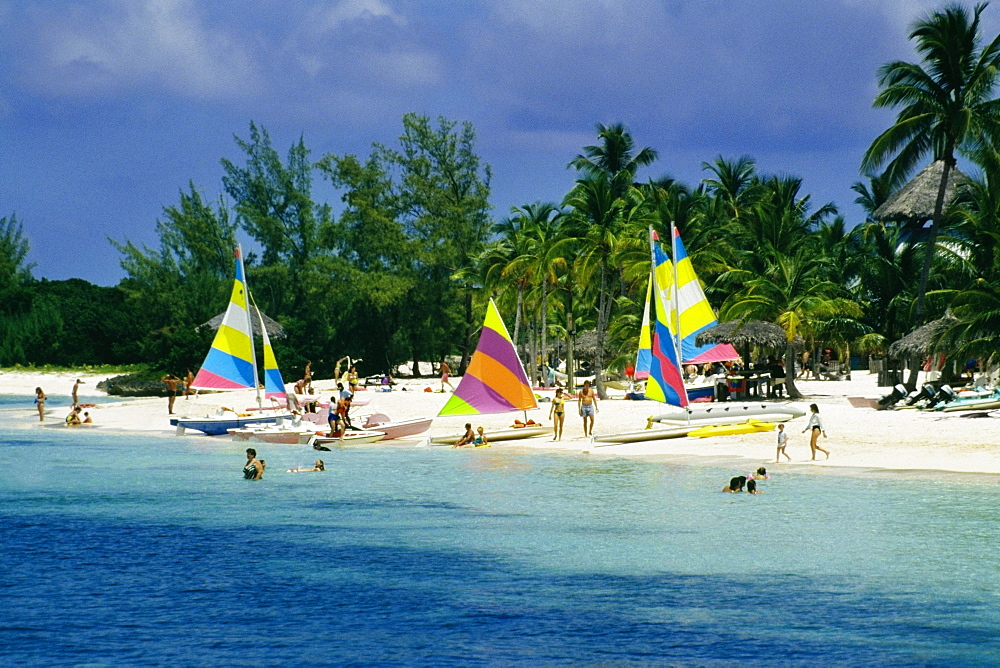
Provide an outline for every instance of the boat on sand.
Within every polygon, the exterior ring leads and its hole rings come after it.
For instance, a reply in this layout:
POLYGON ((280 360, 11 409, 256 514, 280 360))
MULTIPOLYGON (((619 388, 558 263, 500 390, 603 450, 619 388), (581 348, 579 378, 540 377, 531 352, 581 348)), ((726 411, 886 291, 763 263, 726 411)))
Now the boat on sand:
POLYGON ((384 440, 392 440, 416 435, 426 432, 432 424, 432 418, 420 417, 394 421, 389 419, 387 415, 376 413, 369 416, 364 425, 365 429, 380 431, 385 434, 384 440))

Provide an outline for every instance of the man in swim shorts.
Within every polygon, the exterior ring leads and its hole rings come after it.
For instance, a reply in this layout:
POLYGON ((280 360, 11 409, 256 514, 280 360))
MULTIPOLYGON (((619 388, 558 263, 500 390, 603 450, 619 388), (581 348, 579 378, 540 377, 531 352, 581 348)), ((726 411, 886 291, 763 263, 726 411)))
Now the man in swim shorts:
POLYGON ((583 418, 584 432, 585 438, 592 435, 596 411, 598 411, 596 394, 592 388, 589 380, 584 382, 579 394, 579 414, 583 418))

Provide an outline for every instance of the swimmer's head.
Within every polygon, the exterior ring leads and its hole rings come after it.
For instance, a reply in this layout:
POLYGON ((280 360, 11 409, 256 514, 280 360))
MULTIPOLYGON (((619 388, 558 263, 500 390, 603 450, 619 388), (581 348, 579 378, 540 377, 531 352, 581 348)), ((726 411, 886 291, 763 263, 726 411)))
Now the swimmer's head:
POLYGON ((756 493, 756 481, 751 479, 746 481, 746 491, 749 493, 756 493))
POLYGON ((764 477, 767 475, 765 467, 759 467, 756 471, 756 476, 760 477, 764 477))
POLYGON ((256 457, 256 450, 253 448, 249 448, 246 450, 246 454, 251 457, 256 457))

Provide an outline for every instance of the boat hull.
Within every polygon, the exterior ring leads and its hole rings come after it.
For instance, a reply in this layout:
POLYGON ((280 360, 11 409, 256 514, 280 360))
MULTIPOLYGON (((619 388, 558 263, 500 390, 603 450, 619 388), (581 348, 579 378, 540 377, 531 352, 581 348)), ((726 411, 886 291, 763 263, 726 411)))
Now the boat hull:
POLYGON ((203 432, 207 435, 224 435, 231 429, 243 429, 251 425, 257 425, 274 423, 280 418, 290 418, 291 414, 280 414, 278 415, 263 415, 243 417, 230 417, 172 418, 170 422, 171 426, 176 426, 178 434, 183 434, 185 430, 190 429, 203 432))
POLYGON ((607 434, 594 437, 593 442, 604 445, 611 445, 659 440, 677 438, 687 436, 692 429, 691 427, 669 427, 667 428, 652 428, 614 434, 607 434))
POLYGON ((709 437, 742 434, 771 431, 776 427, 776 423, 752 420, 742 424, 704 426, 693 430, 687 434, 691 437, 704 438, 709 437))
POLYGON ((385 436, 384 440, 391 440, 418 435, 427 431, 431 426, 433 418, 414 418, 406 420, 390 421, 379 423, 366 423, 365 428, 368 429, 384 432, 385 436))
MULTIPOLYGON (((500 441, 516 440, 520 439, 531 438, 552 433, 551 428, 538 426, 540 427, 532 427, 514 428, 503 430, 486 432, 486 438, 489 443, 500 441)), ((452 445, 462 438, 463 434, 455 434, 451 435, 433 437, 430 442, 436 445, 452 445)))
POLYGON ((704 426, 712 424, 729 424, 743 422, 750 418, 775 422, 782 422, 804 416, 806 412, 790 405, 780 405, 761 403, 740 403, 720 402, 681 409, 653 417, 653 421, 665 424, 685 424, 692 423, 704 426))
POLYGON ((312 445, 337 446, 355 445, 376 443, 384 439, 385 435, 382 431, 347 431, 342 440, 340 437, 316 436, 309 439, 312 445))

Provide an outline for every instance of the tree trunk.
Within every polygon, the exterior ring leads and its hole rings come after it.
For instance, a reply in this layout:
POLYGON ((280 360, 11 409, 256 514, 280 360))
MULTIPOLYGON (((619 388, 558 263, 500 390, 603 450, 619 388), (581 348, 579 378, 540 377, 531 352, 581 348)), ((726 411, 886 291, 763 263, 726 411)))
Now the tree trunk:
POLYGON ((567 295, 566 304, 567 317, 566 366, 567 381, 566 386, 568 391, 573 393, 574 389, 575 323, 572 309, 573 305, 573 295, 571 290, 567 295))
POLYGON ((457 375, 464 376, 471 358, 472 352, 475 348, 474 340, 478 325, 473 312, 473 303, 471 287, 466 293, 466 320, 467 326, 466 331, 464 348, 457 375))
POLYGON ((520 284, 518 287, 516 304, 514 329, 513 334, 513 342, 516 350, 519 340, 519 333, 521 322, 521 316, 523 308, 523 288, 520 284))
POLYGON ((801 399, 803 395, 798 391, 794 383, 796 374, 795 371, 795 354, 793 346, 790 341, 786 346, 785 360, 786 374, 786 391, 789 398, 794 399, 801 399), (789 372, 789 359, 791 362, 791 369, 789 372))
POLYGON ((609 318, 610 306, 607 291, 606 259, 602 257, 601 266, 600 287, 598 303, 597 342, 597 348, 595 354, 595 384, 599 398, 603 400, 607 400, 607 395, 603 380, 604 347, 606 336, 607 323, 609 318))
POLYGON ((548 369, 549 361, 547 347, 547 294, 546 285, 543 283, 541 318, 541 361, 543 369, 541 387, 548 387, 548 369))
POLYGON ((536 330, 533 316, 529 321, 528 351, 529 357, 528 374, 529 386, 534 387, 537 377, 537 365, 536 330))
MULTIPOLYGON (((954 162, 953 152, 954 148, 950 142, 945 151, 944 165, 935 203, 935 207, 926 241, 927 244, 923 261, 913 322, 915 328, 923 324, 925 298, 930 271, 935 250, 937 231, 941 224, 948 179, 954 162)), ((916 387, 921 363, 918 357, 916 362, 911 363, 909 376, 905 384, 907 390, 912 392, 916 387)))

